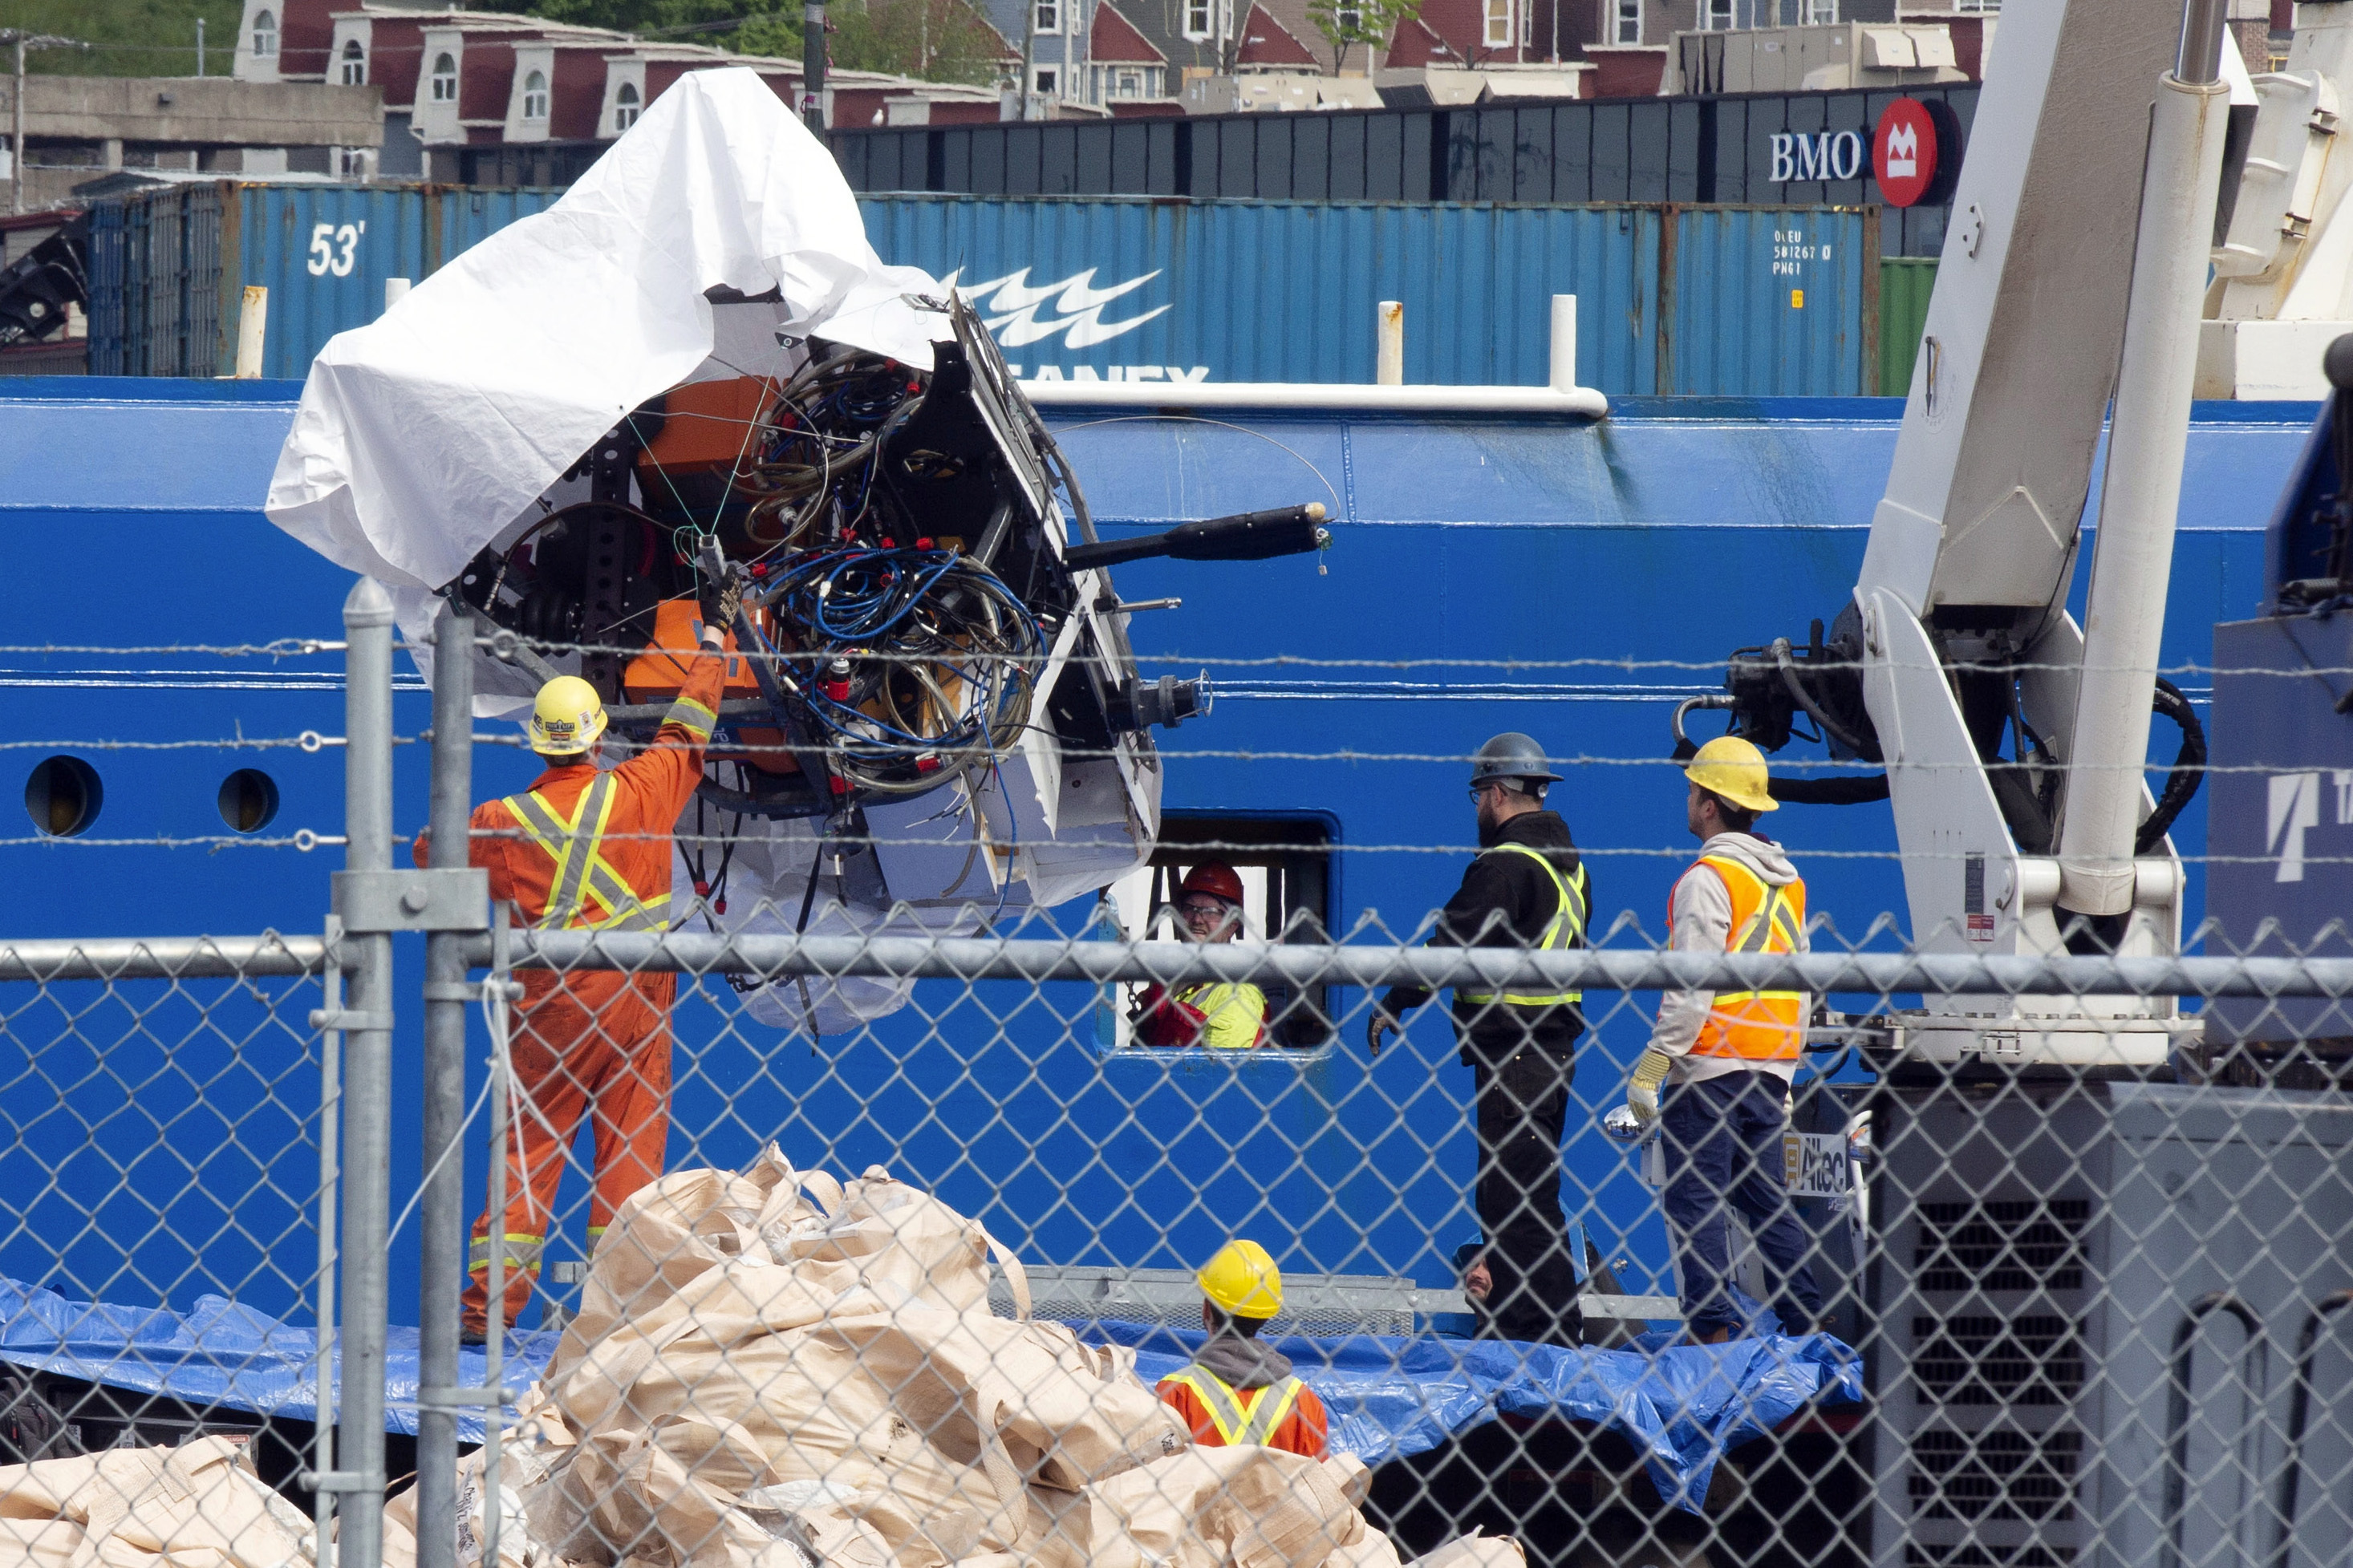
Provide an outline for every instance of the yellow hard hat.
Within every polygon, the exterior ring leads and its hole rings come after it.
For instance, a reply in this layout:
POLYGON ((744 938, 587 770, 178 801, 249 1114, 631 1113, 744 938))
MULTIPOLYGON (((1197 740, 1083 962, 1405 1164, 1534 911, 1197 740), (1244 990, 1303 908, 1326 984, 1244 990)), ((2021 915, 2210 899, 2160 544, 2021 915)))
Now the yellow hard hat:
POLYGON ((1207 1300, 1231 1316, 1253 1319, 1270 1319, 1280 1313, 1283 1303, 1281 1274, 1267 1251, 1253 1240, 1235 1239, 1223 1246, 1200 1270, 1196 1279, 1207 1300))
POLYGON ((1689 781, 1746 810, 1763 812, 1778 809, 1778 804, 1768 793, 1768 770, 1762 752, 1746 739, 1726 735, 1706 742, 1683 771, 1689 781))
POLYGON ((560 676, 544 683, 539 693, 527 728, 532 750, 547 757, 585 754, 604 732, 607 721, 600 695, 589 682, 575 676, 560 676))

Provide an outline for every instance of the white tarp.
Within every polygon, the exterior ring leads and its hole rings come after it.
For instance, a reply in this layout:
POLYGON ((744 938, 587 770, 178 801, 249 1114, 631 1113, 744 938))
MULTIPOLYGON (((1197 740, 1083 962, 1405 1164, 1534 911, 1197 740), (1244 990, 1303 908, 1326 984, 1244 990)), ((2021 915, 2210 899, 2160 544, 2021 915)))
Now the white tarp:
POLYGON ((625 415, 695 374, 713 350, 712 288, 757 296, 776 289, 778 330, 849 342, 928 371, 931 338, 945 321, 904 297, 939 295, 940 285, 918 268, 884 266, 868 242, 854 197, 829 154, 752 70, 734 68, 686 74, 552 207, 495 234, 427 279, 373 324, 335 336, 314 362, 265 505, 270 520, 332 561, 391 586, 413 633, 429 591, 445 584, 625 415))

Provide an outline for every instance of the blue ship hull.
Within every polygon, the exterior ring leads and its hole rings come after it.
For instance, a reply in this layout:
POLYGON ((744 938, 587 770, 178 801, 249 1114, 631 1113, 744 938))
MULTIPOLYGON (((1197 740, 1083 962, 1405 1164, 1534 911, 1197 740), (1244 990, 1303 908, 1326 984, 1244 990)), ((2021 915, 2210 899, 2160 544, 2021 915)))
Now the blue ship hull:
MULTIPOLYGON (((1298 414, 1178 424, 1056 410, 1055 422, 1106 534, 1318 499, 1335 515, 1327 576, 1304 558, 1234 568, 1153 560, 1120 569, 1123 597, 1183 596, 1183 608, 1134 620, 1146 675, 1208 668, 1219 694, 1210 718, 1162 735, 1167 813, 1316 814, 1336 839, 1330 925, 1411 936, 1454 887, 1472 837, 1459 760, 1494 731, 1525 729, 1577 763, 1554 798, 1591 858, 1597 934, 1622 918, 1659 938, 1669 885, 1687 858, 1680 784, 1664 765, 1672 700, 1717 686, 1725 653, 1833 616, 1850 590, 1896 438, 1898 401, 1625 401, 1607 423, 1298 414)), ((299 390, 293 383, 26 383, 0 393, 0 509, 11 538, 1 585, 9 749, 24 773, 55 752, 83 758, 104 782, 103 810, 82 838, 43 842, 24 817, 1 838, 10 937, 317 931, 340 850, 292 847, 294 830, 341 831, 340 752, 220 744, 341 732, 340 658, 104 651, 336 638, 347 577, 270 526, 259 509, 299 390), (281 804, 257 843, 228 843, 216 792, 240 767, 268 771, 281 804), (178 750, 107 750, 121 741, 193 742, 178 750)), ((1103 1057, 1087 991, 923 983, 909 1008, 855 1037, 787 1040, 722 1013, 735 998, 718 986, 681 1005, 671 1164, 739 1164, 774 1137, 797 1163, 850 1172, 875 1162, 940 1192, 1029 1258, 1187 1267, 1231 1233, 1256 1235, 1288 1267, 1452 1280, 1447 1256, 1470 1229, 1469 1076, 1435 1007, 1369 1070, 1351 1019, 1335 1046, 1249 1058, 1103 1057)), ((246 996, 202 1009, 153 985, 0 992, 7 1137, 0 1137, 0 1273, 75 1296, 187 1306, 207 1290, 296 1316, 315 1258, 303 1225, 316 1179, 314 985, 267 983, 275 1008, 246 996)), ((2216 623, 2253 615, 2263 596, 2263 524, 2312 420, 2310 405, 2200 405, 2191 436, 2163 662, 2204 666, 2216 623)), ((1665 1243, 1649 1192, 1597 1126, 1645 1038, 1648 998, 1595 997, 1579 1065, 1566 1198, 1607 1251, 1632 1257, 1627 1289, 1665 1288, 1665 1243)), ((1775 820, 1841 936, 1858 942, 1904 899, 1884 804, 1788 809, 1775 820)), ((403 1201, 417 1181, 417 1008, 400 1017, 393 1191, 403 1201)), ((513 790, 535 771, 519 749, 478 747, 477 795, 513 790)), ((399 749, 395 809, 404 829, 425 820, 425 748, 399 749)), ((2189 869, 2189 928, 2203 912, 2204 799, 2175 828, 2189 869)), ((394 1316, 415 1310, 414 1224, 394 1243, 394 1316)), ((424 730, 430 700, 404 663, 397 731, 424 730)), ((575 1180, 554 1258, 581 1246, 575 1180)), ((422 952, 403 944, 399 995, 417 995, 422 952)), ((2203 705, 2203 668, 2175 677, 2203 705)))

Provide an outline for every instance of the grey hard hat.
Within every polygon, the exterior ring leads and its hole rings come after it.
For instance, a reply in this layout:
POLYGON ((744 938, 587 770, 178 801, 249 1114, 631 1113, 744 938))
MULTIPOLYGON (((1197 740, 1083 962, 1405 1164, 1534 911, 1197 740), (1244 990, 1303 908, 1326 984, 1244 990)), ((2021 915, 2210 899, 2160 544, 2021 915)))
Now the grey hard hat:
POLYGON ((1547 755, 1540 743, 1525 733, 1514 731, 1498 734, 1484 743, 1474 756, 1472 783, 1474 786, 1501 779, 1514 778, 1560 783, 1563 776, 1549 770, 1547 755))

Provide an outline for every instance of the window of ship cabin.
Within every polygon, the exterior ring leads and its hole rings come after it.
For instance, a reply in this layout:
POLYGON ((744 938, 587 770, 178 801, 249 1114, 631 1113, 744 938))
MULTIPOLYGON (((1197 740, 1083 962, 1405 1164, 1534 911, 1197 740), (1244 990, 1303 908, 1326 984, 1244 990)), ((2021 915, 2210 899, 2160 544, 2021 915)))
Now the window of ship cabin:
MULTIPOLYGON (((1327 942, 1334 905, 1332 859, 1337 838, 1336 821, 1321 814, 1271 816, 1171 813, 1164 817, 1158 846, 1149 863, 1112 885, 1100 904, 1099 930, 1132 940, 1178 940, 1177 888, 1194 866, 1217 861, 1233 867, 1244 888, 1241 940, 1319 943, 1327 942)), ((1264 979, 1257 982, 1269 999, 1266 1025, 1270 1046, 1306 1050, 1328 1044, 1336 1037, 1329 987, 1315 984, 1298 990, 1264 979)), ((1148 1049, 1134 1044, 1129 1018, 1145 989, 1141 984, 1106 987, 1098 1007, 1097 1042, 1106 1049, 1148 1049)))

